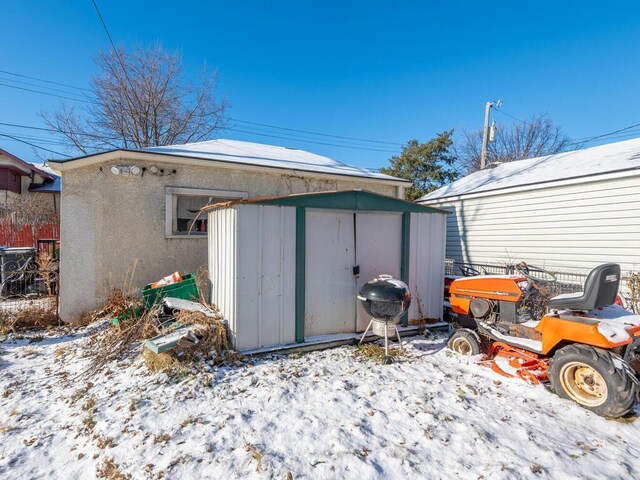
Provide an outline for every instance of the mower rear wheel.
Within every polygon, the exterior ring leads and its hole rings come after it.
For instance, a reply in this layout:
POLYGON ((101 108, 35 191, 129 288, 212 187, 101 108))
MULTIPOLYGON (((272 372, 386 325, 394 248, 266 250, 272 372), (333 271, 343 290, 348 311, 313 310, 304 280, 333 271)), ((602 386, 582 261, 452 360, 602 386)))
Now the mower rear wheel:
POLYGON ((451 350, 462 355, 471 356, 479 354, 481 350, 480 342, 476 333, 467 329, 457 329, 450 337, 447 344, 451 350))
POLYGON ((637 387, 629 372, 623 366, 624 359, 609 351, 585 345, 576 344, 565 347, 559 350, 550 360, 549 378, 555 391, 560 397, 572 400, 599 415, 613 418, 625 415, 635 406, 637 399, 637 387))

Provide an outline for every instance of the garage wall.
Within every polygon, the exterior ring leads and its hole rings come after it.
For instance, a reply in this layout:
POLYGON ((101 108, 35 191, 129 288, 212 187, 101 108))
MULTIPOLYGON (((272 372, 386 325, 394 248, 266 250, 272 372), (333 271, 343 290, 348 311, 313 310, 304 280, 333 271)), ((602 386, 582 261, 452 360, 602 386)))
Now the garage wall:
POLYGON ((635 173, 618 178, 593 177, 588 181, 566 185, 554 185, 523 191, 467 196, 455 201, 431 201, 428 205, 446 208, 452 212, 447 221, 447 257, 463 262, 479 263, 514 262, 522 260, 544 267, 571 270, 589 270, 602 263, 609 262, 621 263, 623 271, 637 270, 640 266, 640 177, 635 173))

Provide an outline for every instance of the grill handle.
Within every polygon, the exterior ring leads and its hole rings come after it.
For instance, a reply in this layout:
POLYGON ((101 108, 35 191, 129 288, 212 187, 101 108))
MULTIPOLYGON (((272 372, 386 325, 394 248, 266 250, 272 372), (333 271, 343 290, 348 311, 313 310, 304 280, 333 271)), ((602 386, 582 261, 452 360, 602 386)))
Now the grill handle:
POLYGON ((367 298, 360 295, 357 295, 357 299, 361 301, 368 301, 368 299, 367 298))

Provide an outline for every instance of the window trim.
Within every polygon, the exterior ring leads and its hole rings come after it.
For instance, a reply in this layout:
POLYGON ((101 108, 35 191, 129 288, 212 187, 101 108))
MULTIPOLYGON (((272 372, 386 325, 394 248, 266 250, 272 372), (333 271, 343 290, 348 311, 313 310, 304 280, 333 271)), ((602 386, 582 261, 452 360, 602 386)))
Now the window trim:
POLYGON ((249 197, 248 192, 227 190, 180 187, 175 187, 167 186, 165 189, 165 238, 196 239, 203 239, 208 235, 200 234, 175 234, 173 231, 173 218, 175 214, 174 205, 174 198, 176 195, 191 196, 203 196, 223 198, 236 199, 240 198, 245 199, 249 197))

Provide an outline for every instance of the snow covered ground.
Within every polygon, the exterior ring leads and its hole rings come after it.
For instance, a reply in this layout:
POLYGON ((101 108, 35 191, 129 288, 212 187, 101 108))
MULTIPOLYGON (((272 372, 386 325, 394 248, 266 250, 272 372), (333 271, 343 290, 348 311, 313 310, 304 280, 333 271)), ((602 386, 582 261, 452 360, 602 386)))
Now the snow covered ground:
POLYGON ((349 478, 510 479, 533 478, 564 479, 640 479, 640 421, 626 423, 603 419, 561 399, 545 389, 499 376, 488 369, 444 349, 444 336, 407 338, 407 359, 386 367, 360 356, 354 346, 309 353, 255 358, 242 367, 203 366, 199 372, 171 381, 163 374, 150 374, 139 360, 130 366, 111 364, 106 372, 88 377, 79 376, 87 362, 78 354, 87 345, 82 333, 66 336, 51 334, 42 339, 8 340, 0 344, 0 479, 52 478, 87 479, 103 475, 109 478, 171 479, 216 478, 336 479, 349 478))

